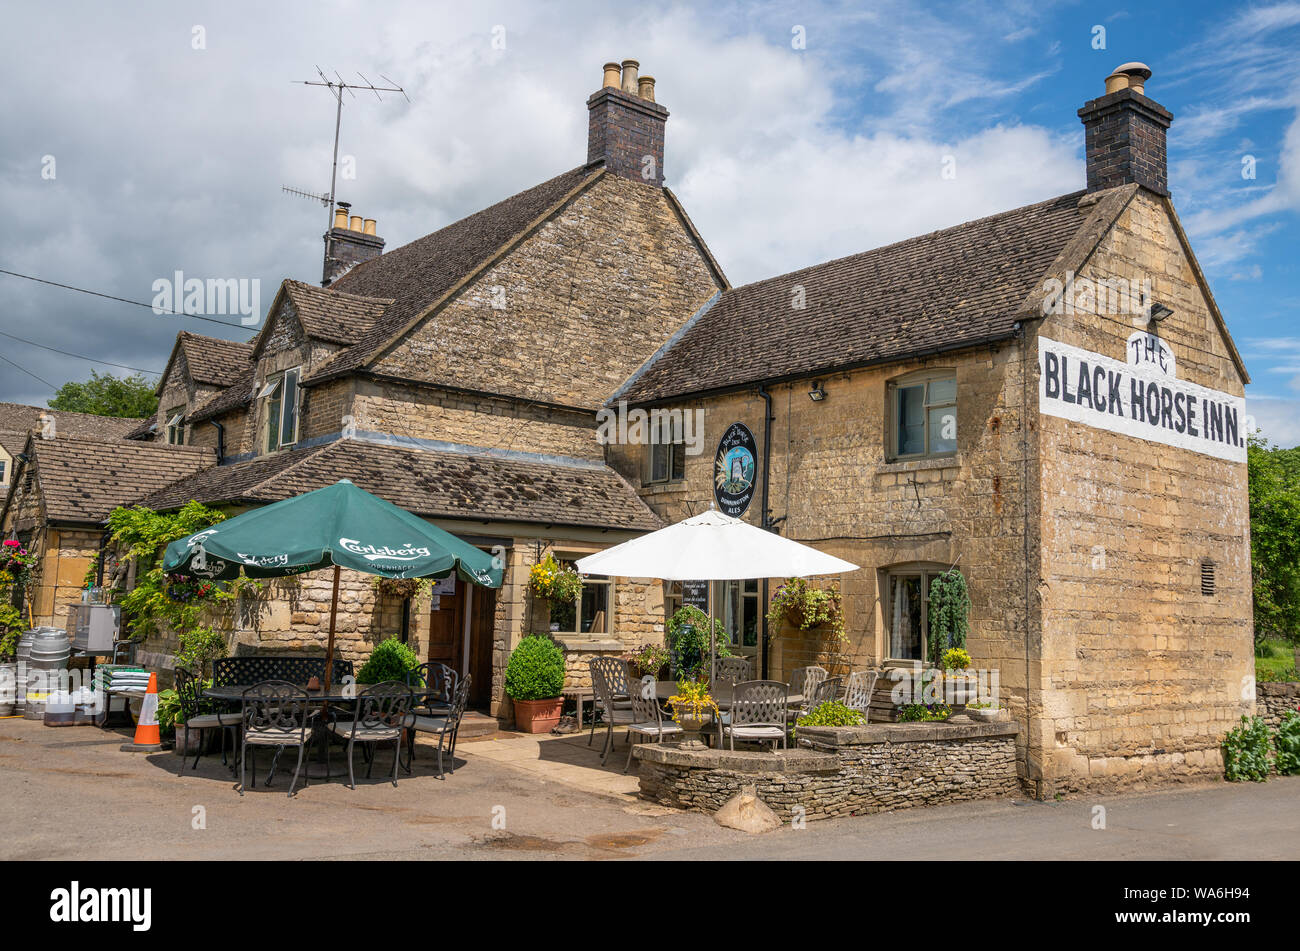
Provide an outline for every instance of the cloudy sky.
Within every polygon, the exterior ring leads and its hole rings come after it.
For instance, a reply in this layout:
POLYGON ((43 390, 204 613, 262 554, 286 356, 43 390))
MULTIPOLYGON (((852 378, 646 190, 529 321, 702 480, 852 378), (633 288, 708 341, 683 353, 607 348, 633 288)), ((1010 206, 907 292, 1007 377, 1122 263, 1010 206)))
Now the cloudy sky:
MULTIPOLYGON (((1253 378, 1247 407, 1274 442, 1300 444, 1300 3, 1219 4, 1156 0, 1142 4, 726 3, 315 3, 33 3, 5 9, 4 97, 0 102, 0 268, 144 302, 154 300, 154 281, 175 275, 259 281, 262 313, 283 277, 319 281, 326 210, 281 188, 328 191, 334 110, 328 91, 294 83, 315 78, 317 65, 353 81, 384 75, 405 86, 411 99, 365 93, 346 100, 340 150, 347 173, 337 191, 395 247, 586 160, 586 96, 599 86, 601 63, 633 56, 657 81, 657 99, 670 110, 664 173, 736 285, 1083 187, 1083 132, 1075 112, 1119 62, 1142 59, 1155 71, 1146 91, 1176 114, 1169 141, 1171 191, 1253 378), (956 177, 940 174, 950 155, 956 177)), ((44 350, 15 338, 128 367, 161 371, 177 328, 247 340, 250 332, 0 276, 0 357, 0 400, 44 404, 58 384, 112 368, 44 350)))

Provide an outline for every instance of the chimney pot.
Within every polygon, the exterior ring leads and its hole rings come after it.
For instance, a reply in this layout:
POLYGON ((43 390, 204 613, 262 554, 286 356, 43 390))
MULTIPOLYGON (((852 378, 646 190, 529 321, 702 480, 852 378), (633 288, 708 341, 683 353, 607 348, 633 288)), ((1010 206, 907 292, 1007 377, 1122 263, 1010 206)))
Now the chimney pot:
POLYGON ((364 233, 368 235, 376 235, 376 228, 377 224, 376 219, 364 219, 364 233))
POLYGON ((634 96, 638 94, 638 76, 639 62, 632 59, 627 59, 622 62, 622 81, 621 85, 622 91, 634 96))
POLYGON ((337 229, 346 229, 348 225, 348 212, 347 208, 344 204, 340 204, 335 210, 333 227, 337 229))
POLYGON ((664 133, 668 110, 654 100, 654 77, 638 77, 639 62, 629 59, 622 62, 620 73, 613 62, 605 65, 605 86, 588 97, 588 165, 603 164, 607 172, 643 184, 659 187, 663 186, 664 133))
POLYGON ((1086 129, 1087 190, 1093 192, 1135 183, 1161 195, 1168 195, 1166 140, 1166 132, 1174 117, 1168 110, 1145 96, 1144 83, 1151 75, 1151 69, 1141 62, 1129 62, 1118 67, 1106 78, 1104 95, 1087 103, 1077 112, 1086 129))
POLYGON ((359 232, 363 231, 362 221, 363 221, 362 217, 358 215, 350 216, 349 230, 359 232))
POLYGON ((1109 94, 1127 88, 1133 89, 1137 94, 1144 94, 1144 83, 1152 74, 1151 69, 1143 63, 1137 62, 1129 62, 1118 67, 1106 78, 1105 87, 1105 93, 1109 94))

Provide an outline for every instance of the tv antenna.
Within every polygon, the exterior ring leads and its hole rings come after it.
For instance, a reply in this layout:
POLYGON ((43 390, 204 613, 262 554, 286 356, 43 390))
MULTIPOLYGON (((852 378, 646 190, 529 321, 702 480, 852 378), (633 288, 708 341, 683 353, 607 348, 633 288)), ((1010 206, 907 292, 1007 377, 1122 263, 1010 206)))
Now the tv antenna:
POLYGON ((358 71, 361 83, 347 83, 336 70, 332 80, 317 66, 319 81, 294 81, 306 85, 327 88, 336 100, 336 117, 330 190, 326 195, 282 185, 283 192, 318 201, 327 207, 327 230, 332 227, 333 207, 335 203, 341 115, 345 91, 355 99, 357 90, 371 90, 381 102, 383 92, 400 93, 410 102, 403 88, 381 73, 381 80, 390 85, 377 86, 358 71))

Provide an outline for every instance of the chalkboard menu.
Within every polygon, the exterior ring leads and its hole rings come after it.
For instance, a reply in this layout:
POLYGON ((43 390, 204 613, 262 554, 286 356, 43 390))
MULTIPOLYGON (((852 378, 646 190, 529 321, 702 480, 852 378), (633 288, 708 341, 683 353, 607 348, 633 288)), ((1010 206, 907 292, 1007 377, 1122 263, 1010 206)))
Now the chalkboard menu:
POLYGON ((708 612, 708 581, 681 581, 682 606, 694 606, 703 611, 708 612))

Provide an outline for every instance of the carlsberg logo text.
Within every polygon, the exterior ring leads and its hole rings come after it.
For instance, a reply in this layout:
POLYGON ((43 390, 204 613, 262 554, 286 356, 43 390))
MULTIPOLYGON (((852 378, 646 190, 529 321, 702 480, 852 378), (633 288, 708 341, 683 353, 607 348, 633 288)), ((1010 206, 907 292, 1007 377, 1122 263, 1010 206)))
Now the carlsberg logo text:
POLYGON ((429 557, 431 553, 427 547, 413 547, 410 543, 406 543, 405 547, 395 549, 388 546, 378 546, 363 544, 357 540, 340 538, 339 543, 345 550, 362 556, 370 560, 388 560, 413 561, 422 557, 429 557))

